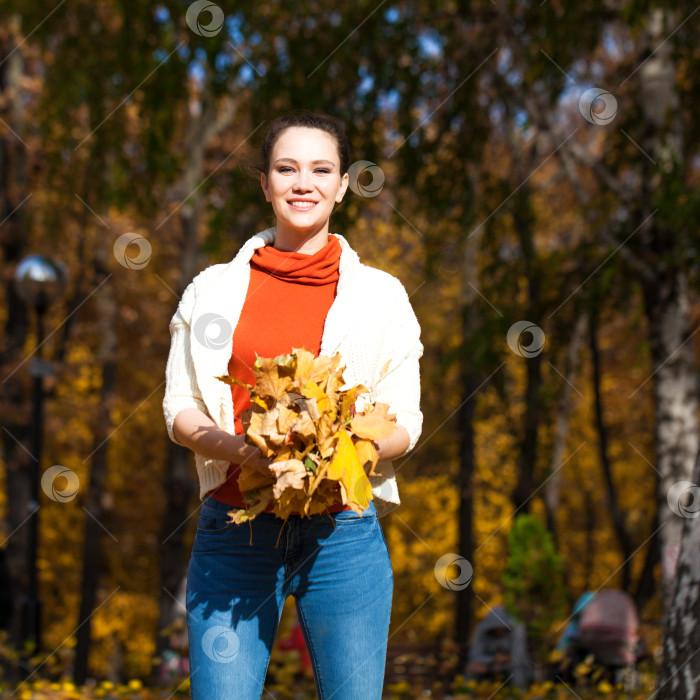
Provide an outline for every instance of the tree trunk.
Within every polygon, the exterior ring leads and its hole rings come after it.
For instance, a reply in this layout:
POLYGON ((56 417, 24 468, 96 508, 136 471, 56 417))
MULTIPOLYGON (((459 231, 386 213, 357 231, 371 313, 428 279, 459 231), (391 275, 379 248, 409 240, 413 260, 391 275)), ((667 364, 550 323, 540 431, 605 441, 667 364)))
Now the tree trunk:
MULTIPOLYGON (((101 363, 102 377, 99 400, 93 434, 93 449, 89 483, 83 507, 86 511, 82 563, 83 567, 81 591, 81 600, 76 638, 76 648, 74 672, 74 682, 78 685, 84 684, 88 673, 92 619, 95 609, 100 570, 100 537, 103 530, 101 523, 103 513, 102 500, 108 465, 109 438, 112 426, 111 413, 115 396, 117 361, 117 338, 116 334, 117 308, 111 281, 106 281, 95 295, 96 311, 99 326, 100 346, 96 360, 101 363)), ((104 260, 96 259, 96 269, 100 277, 108 274, 104 260)))
POLYGON ((645 287, 645 299, 648 318, 653 372, 652 388, 655 408, 655 421, 654 434, 657 458, 656 466, 661 475, 659 483, 659 523, 661 528, 662 586, 666 610, 670 599, 681 539, 682 521, 667 506, 667 494, 674 483, 690 480, 693 461, 698 449, 698 440, 696 374, 691 337, 688 295, 686 277, 679 272, 672 279, 659 279, 657 285, 645 287))
MULTIPOLYGON (((176 598, 189 555, 183 548, 184 524, 188 519, 193 492, 199 495, 198 485, 193 481, 190 473, 191 453, 187 448, 177 445, 168 439, 167 460, 163 484, 166 500, 161 537, 161 558, 160 563, 161 583, 166 594, 160 597, 158 632, 156 638, 156 657, 159 658, 168 646, 169 639, 160 633, 186 612, 179 608, 176 598)), ((216 104, 205 94, 201 100, 193 97, 189 106, 190 120, 186 150, 186 169, 180 184, 181 197, 188 199, 178 212, 183 235, 180 274, 177 290, 179 296, 198 271, 202 202, 201 184, 205 177, 205 154, 213 139, 232 123, 237 110, 236 101, 230 98, 225 102, 217 119, 216 104)), ((154 664, 151 670, 151 683, 155 684, 158 679, 158 666, 154 664)))
MULTIPOLYGON (((700 693, 700 628, 698 621, 700 617, 700 526, 699 508, 700 504, 700 490, 695 486, 680 497, 677 504, 687 509, 685 518, 673 513, 682 531, 682 545, 676 569, 675 584, 671 608, 667 617, 664 635, 664 660, 661 670, 656 700, 686 700, 697 697, 700 693), (689 492, 692 496, 692 503, 684 502, 689 492)), ((695 484, 700 483, 700 455, 697 457, 693 479, 695 484)))
POLYGON ((586 520, 586 543, 585 574, 585 590, 591 589, 591 583, 596 562, 595 561, 596 544, 595 539, 598 518, 597 518, 592 495, 590 491, 586 489, 584 492, 584 496, 586 520))
MULTIPOLYGON (((629 246, 614 238, 605 225, 598 228, 599 237, 609 243, 631 265, 643 289, 652 357, 652 393, 656 417, 654 431, 658 470, 661 474, 658 494, 664 611, 668 610, 670 592, 680 545, 681 527, 667 507, 667 493, 674 483, 689 478, 698 448, 697 398, 686 277, 676 262, 681 245, 677 232, 657 222, 650 206, 653 193, 666 187, 665 176, 678 166, 682 172, 687 165, 684 159, 683 136, 684 121, 680 110, 676 84, 677 72, 673 59, 674 45, 670 40, 686 18, 678 11, 659 8, 650 10, 636 52, 639 57, 637 67, 622 84, 633 78, 639 85, 639 104, 643 122, 637 177, 641 185, 631 192, 623 177, 607 168, 603 159, 597 159, 574 141, 565 143, 558 152, 575 193, 584 206, 590 201, 583 179, 573 166, 575 162, 582 164, 598 178, 602 187, 618 197, 622 206, 637 215, 640 230, 629 246)), ((523 99, 533 120, 554 134, 556 130, 555 110, 525 94, 523 99)), ((653 535, 645 566, 647 572, 652 568, 657 546, 653 535)), ((517 50, 518 42, 511 44, 517 50)))
POLYGON ((580 355, 588 322, 588 317, 585 313, 577 318, 569 345, 567 349, 565 368, 565 380, 562 386, 556 421, 554 442, 553 446, 549 472, 550 476, 546 483, 544 500, 547 517, 547 526, 553 536, 555 544, 559 552, 560 542, 559 533, 556 524, 556 515, 559 509, 560 495, 562 481, 561 468, 563 462, 569 430, 572 407, 572 392, 580 364, 580 355))
POLYGON ((625 523, 624 514, 620 508, 616 485, 614 481, 608 446, 608 434, 603 415, 603 407, 601 395, 601 377, 600 356, 598 344, 598 319, 597 308, 594 300, 594 308, 589 325, 589 345, 591 356, 594 396, 594 412, 598 438, 599 458, 605 481, 607 492, 607 502, 613 526, 623 560, 621 568, 622 573, 621 588, 627 592, 631 589, 631 559, 633 552, 633 547, 625 523))
MULTIPOLYGON (((458 553, 473 566, 474 560, 473 525, 473 513, 475 454, 474 416, 476 399, 474 395, 480 384, 479 376, 470 368, 468 361, 465 357, 462 361, 462 375, 461 380, 463 396, 472 397, 462 403, 458 414, 460 437, 459 471, 458 480, 459 508, 459 536, 458 553)), ((470 637, 472 622, 472 600, 473 596, 471 585, 457 592, 456 642, 459 648, 459 656, 458 669, 464 668, 467 660, 468 641, 470 637)), ((474 321, 471 317, 472 309, 465 307, 463 314, 463 332, 466 341, 471 332, 470 327, 474 321)))
MULTIPOLYGON (((560 505, 560 496, 562 481, 562 466, 565 460, 564 455, 568 439, 572 408, 573 408, 572 391, 579 393, 574 384, 578 376, 581 362, 580 355, 589 321, 587 314, 583 313, 577 318, 567 351, 564 372, 565 380, 562 386, 557 412, 554 440, 550 462, 549 474, 544 489, 544 502, 547 527, 552 534, 555 547, 558 552, 562 551, 562 540, 557 522, 557 516, 560 505)), ((569 595, 571 590, 569 568, 564 569, 564 586, 569 595)))
MULTIPOLYGON (((463 400, 458 415, 460 440, 459 471, 457 482, 459 496, 458 553, 473 566, 475 553, 473 537, 473 513, 475 458, 475 436, 474 427, 476 400, 476 393, 483 382, 483 378, 474 366, 466 352, 462 353, 460 360, 460 375, 463 400)), ((476 289, 480 287, 476 262, 484 229, 478 233, 466 238, 462 244, 462 270, 460 295, 462 346, 467 348, 480 323, 476 289)), ((457 615, 455 632, 459 653, 458 668, 463 670, 466 666, 472 623, 472 607, 473 595, 471 585, 457 592, 457 615)))
POLYGON ((647 545, 647 552, 641 574, 640 574, 634 594, 634 601, 638 610, 642 611, 648 601, 652 599, 656 594, 657 588, 657 583, 654 571, 660 559, 659 513, 658 508, 651 526, 652 530, 652 534, 647 545))
MULTIPOLYGON (((682 138, 682 120, 679 115, 676 87, 676 71, 672 58, 673 44, 668 40, 681 20, 666 9, 653 9, 648 16, 645 30, 638 48, 639 67, 632 75, 638 76, 640 105, 644 121, 643 155, 639 159, 639 190, 630 195, 601 162, 592 161, 571 143, 560 152, 568 176, 580 201, 587 205, 588 198, 572 167, 573 157, 594 170, 604 184, 617 194, 628 208, 634 209, 640 201, 639 232, 636 236, 636 253, 632 246, 618 245, 604 226, 600 231, 601 237, 615 245, 636 274, 643 291, 652 361, 651 384, 655 413, 654 436, 658 473, 659 535, 652 535, 644 571, 651 570, 659 549, 662 562, 662 585, 663 607, 667 615, 680 544, 681 525, 667 506, 667 494, 673 484, 690 478, 699 442, 697 417, 698 403, 690 318, 687 277, 675 261, 680 244, 677 232, 659 223, 649 206, 653 192, 665 186, 664 177, 683 159, 682 138)), ((646 381, 628 398, 633 399, 646 381)))
MULTIPOLYGON (((5 107, 1 114, 8 127, 0 141, 0 238, 3 262, 2 281, 6 303, 6 315, 3 331, 0 335, 0 368, 3 379, 0 388, 0 413, 3 425, 2 441, 5 472, 7 512, 3 535, 7 536, 6 555, 13 597, 13 609, 9 624, 10 638, 15 647, 21 644, 19 592, 28 588, 29 527, 25 521, 29 515, 30 479, 33 458, 29 451, 32 435, 30 405, 29 363, 25 362, 24 351, 29 321, 27 310, 15 291, 13 276, 17 264, 26 253, 26 201, 30 194, 27 178, 27 147, 20 139, 25 133, 25 112, 22 102, 21 81, 24 69, 23 53, 18 45, 21 23, 20 15, 14 15, 0 29, 0 91, 5 107)), ((7 679, 16 682, 19 677, 7 679)))
MULTIPOLYGON (((652 218, 650 227, 641 234, 647 238, 645 247, 657 256, 652 268, 653 278, 642 284, 648 321, 653 374, 652 387, 655 409, 655 441, 657 456, 657 469, 661 473, 659 499, 661 535, 662 583, 664 609, 667 615, 681 540, 682 521, 667 506, 667 494, 673 483, 690 478, 698 449, 697 384, 691 334, 687 278, 675 261, 675 253, 679 243, 677 233, 659 224, 652 218)), ((676 20, 669 10, 652 10, 647 21, 643 50, 651 52, 639 70, 641 99, 645 123, 644 149, 656 160, 658 166, 644 177, 645 194, 664 186, 663 177, 673 166, 673 160, 681 157, 680 118, 668 121, 668 114, 677 114, 678 99, 675 86, 675 67, 672 60, 672 44, 666 40, 676 20)))
MULTIPOLYGON (((524 400, 527 408, 524 412, 519 454, 519 467, 518 482, 513 492, 512 497, 516 512, 527 513, 535 486, 535 472, 537 464, 538 442, 538 432, 540 423, 542 374, 541 370, 542 356, 538 353, 533 356, 525 358, 527 374, 525 394, 524 400)), ((529 184, 524 184, 517 192, 514 198, 513 220, 519 239, 525 265, 524 274, 528 281, 528 294, 525 318, 538 325, 542 309, 538 266, 536 253, 533 242, 533 230, 535 223, 532 201, 532 194, 529 184)), ((518 183, 526 182, 528 173, 532 172, 537 151, 536 146, 532 146, 528 152, 523 153, 522 149, 513 134, 515 130, 514 124, 511 120, 510 137, 514 161, 514 176, 518 183), (525 156, 529 162, 523 162, 525 156)))

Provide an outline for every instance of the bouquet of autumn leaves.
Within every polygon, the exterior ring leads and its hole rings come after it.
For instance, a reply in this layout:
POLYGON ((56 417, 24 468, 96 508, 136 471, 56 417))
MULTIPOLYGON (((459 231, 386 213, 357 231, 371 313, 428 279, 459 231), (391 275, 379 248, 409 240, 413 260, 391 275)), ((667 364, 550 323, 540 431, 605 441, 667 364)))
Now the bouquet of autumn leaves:
POLYGON ((242 464, 237 483, 249 508, 231 513, 236 523, 250 520, 272 503, 274 514, 285 519, 294 512, 310 515, 324 512, 327 507, 340 501, 360 514, 367 507, 373 494, 368 475, 373 477, 378 459, 374 441, 390 436, 396 428, 395 416, 388 413, 388 404, 365 401, 362 412, 356 411, 355 402, 367 390, 362 384, 344 390, 343 367, 339 367, 340 355, 315 357, 308 350, 294 348, 292 353, 270 358, 257 357, 254 367, 257 382, 253 387, 229 375, 215 377, 226 383, 245 387, 250 393, 252 405, 241 417, 247 442, 258 447, 263 457, 272 459, 269 476, 242 464))

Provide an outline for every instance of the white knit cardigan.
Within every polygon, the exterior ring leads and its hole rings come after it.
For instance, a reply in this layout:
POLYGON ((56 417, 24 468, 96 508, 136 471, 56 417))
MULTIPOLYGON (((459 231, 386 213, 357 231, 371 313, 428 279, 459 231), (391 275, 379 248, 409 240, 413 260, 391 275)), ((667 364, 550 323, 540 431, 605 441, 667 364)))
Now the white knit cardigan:
MULTIPOLYGON (((339 239, 341 251, 336 295, 325 321, 320 350, 321 355, 331 356, 340 351, 346 388, 361 383, 369 389, 369 399, 386 403, 409 435, 410 443, 404 454, 413 449, 421 432, 419 359, 423 352, 419 325, 401 281, 389 274, 363 264, 342 235, 332 234, 339 239), (390 360, 388 371, 380 377, 381 368, 390 360)), ((212 265, 198 274, 187 287, 169 325, 171 344, 166 367, 166 386, 163 404, 166 427, 170 439, 179 444, 173 433, 173 423, 179 411, 191 407, 200 409, 225 431, 235 433, 234 413, 230 387, 214 377, 228 373, 228 363, 233 351, 232 338, 247 292, 250 276, 250 260, 256 248, 275 242, 276 228, 272 227, 250 238, 230 262, 212 265)), ((370 477, 377 514, 381 516, 393 510, 400 502, 392 461, 384 461, 377 466, 380 476, 370 477)), ((229 462, 194 454, 200 485, 200 499, 225 480, 229 462)))

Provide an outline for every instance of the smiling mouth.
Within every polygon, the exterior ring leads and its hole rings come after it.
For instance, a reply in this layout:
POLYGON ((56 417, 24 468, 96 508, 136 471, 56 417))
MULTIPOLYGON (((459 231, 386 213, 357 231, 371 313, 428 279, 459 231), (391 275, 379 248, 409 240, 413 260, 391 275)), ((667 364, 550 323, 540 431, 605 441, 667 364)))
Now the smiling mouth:
POLYGON ((309 210, 316 206, 317 202, 311 201, 291 200, 287 202, 292 208, 300 211, 304 211, 309 210))

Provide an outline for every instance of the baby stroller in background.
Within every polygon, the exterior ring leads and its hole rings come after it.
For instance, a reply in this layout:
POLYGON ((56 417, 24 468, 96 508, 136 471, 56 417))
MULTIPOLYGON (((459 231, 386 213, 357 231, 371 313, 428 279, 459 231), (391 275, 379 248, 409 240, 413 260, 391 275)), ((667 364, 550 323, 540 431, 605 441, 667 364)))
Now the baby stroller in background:
POLYGON ((524 625, 515 621, 503 606, 495 606, 477 626, 470 645, 468 661, 465 672, 465 678, 478 680, 493 679, 509 680, 518 687, 525 688, 531 683, 533 675, 532 668, 527 652, 526 631, 524 625))
POLYGON ((567 628, 558 648, 564 648, 568 663, 566 675, 572 679, 572 673, 580 663, 584 662, 589 656, 593 656, 593 665, 604 668, 606 678, 614 683, 620 681, 626 670, 633 668, 643 652, 639 634, 639 620, 634 602, 628 594, 620 590, 607 589, 593 594, 587 592, 578 599, 574 608, 573 629, 567 628))
POLYGON ((552 670, 552 680, 560 679, 571 683, 574 679, 573 670, 591 653, 580 643, 579 626, 581 617, 586 607, 595 596, 594 592, 586 591, 576 600, 568 623, 560 639, 555 648, 555 655, 560 660, 554 663, 552 670))

